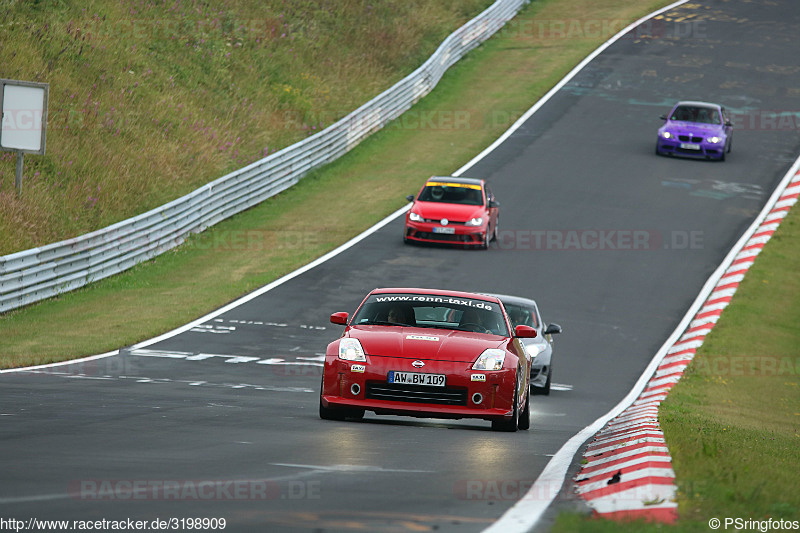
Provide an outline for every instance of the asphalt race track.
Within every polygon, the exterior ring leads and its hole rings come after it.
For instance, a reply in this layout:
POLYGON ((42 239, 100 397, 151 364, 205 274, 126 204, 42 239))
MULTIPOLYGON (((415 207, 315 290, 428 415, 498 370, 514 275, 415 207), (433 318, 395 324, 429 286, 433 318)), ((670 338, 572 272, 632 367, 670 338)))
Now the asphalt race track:
MULTIPOLYGON (((521 498, 562 443, 620 402, 682 317, 710 274, 753 219, 800 151, 798 128, 800 6, 793 0, 754 3, 743 0, 709 0, 676 9, 680 22, 658 21, 637 36, 623 37, 586 67, 494 152, 463 174, 488 179, 501 204, 501 237, 487 252, 402 244, 402 219, 395 220, 348 251, 258 297, 179 335, 91 362, 0 375, 0 518, 69 520, 144 520, 201 517, 227 519, 225 531, 480 531, 521 498), (545 319, 564 326, 554 348, 554 392, 532 399, 532 430, 511 434, 493 433, 488 422, 366 416, 362 422, 321 421, 317 412, 322 352, 342 330, 327 321, 332 311, 352 311, 369 289, 390 286, 414 286, 516 294, 537 299, 545 319), (653 154, 659 118, 678 99, 714 100, 729 107, 736 117, 733 150, 725 163, 665 158, 653 154)), ((575 505, 566 498, 558 499, 555 510, 575 505)), ((539 526, 545 530, 554 510, 539 526)))

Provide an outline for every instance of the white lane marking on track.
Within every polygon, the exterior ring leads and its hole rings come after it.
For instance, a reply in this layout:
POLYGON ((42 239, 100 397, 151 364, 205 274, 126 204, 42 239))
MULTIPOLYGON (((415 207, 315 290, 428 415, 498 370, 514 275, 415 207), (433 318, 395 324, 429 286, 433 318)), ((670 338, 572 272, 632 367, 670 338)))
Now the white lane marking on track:
POLYGON ((427 473, 434 472, 429 470, 409 469, 389 469, 377 466, 365 465, 345 465, 341 464, 337 465, 314 465, 302 464, 280 463, 269 463, 274 466, 280 466, 304 469, 308 469, 320 472, 385 472, 408 473, 427 473))
POLYGON ((313 361, 317 361, 324 362, 325 358, 325 354, 321 354, 313 357, 308 357, 298 356, 297 358, 298 360, 313 361))
MULTIPOLYGON (((106 376, 101 379, 112 380, 131 380, 137 383, 148 384, 179 384, 198 387, 197 386, 216 388, 249 389, 258 391, 275 392, 289 392, 318 393, 319 390, 305 387, 293 387, 262 385, 257 385, 245 383, 216 383, 204 381, 172 379, 168 378, 155 378, 143 376, 135 376, 121 375, 119 376, 106 376)), ((33 374, 42 374, 50 376, 62 377, 66 379, 82 378, 85 379, 99 379, 94 377, 81 374, 53 373, 55 372, 44 370, 32 370, 26 372, 33 374)))
POLYGON ((307 357, 297 356, 295 361, 287 361, 285 358, 275 357, 263 359, 255 356, 245 356, 229 354, 215 354, 186 352, 164 351, 141 349, 134 349, 129 352, 132 356, 147 357, 159 357, 175 359, 183 359, 189 361, 205 361, 211 359, 218 358, 225 359, 225 363, 239 364, 244 363, 251 363, 267 365, 287 365, 310 366, 321 367, 324 360, 324 355, 319 356, 307 357))
POLYGON ((573 386, 568 384, 562 384, 552 383, 551 386, 551 390, 562 391, 571 391, 573 390, 573 386))

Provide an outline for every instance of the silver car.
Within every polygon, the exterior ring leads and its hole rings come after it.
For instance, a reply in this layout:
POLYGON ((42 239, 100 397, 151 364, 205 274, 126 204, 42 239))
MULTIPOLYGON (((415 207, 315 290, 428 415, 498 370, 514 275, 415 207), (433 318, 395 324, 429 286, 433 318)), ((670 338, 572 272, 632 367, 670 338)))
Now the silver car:
POLYGON ((543 322, 535 300, 520 297, 503 295, 494 295, 501 299, 514 328, 518 325, 526 325, 536 328, 538 335, 534 338, 521 340, 532 359, 531 376, 531 393, 536 394, 549 395, 551 386, 553 372, 552 351, 553 340, 551 336, 562 332, 561 326, 554 323, 547 325, 543 322))

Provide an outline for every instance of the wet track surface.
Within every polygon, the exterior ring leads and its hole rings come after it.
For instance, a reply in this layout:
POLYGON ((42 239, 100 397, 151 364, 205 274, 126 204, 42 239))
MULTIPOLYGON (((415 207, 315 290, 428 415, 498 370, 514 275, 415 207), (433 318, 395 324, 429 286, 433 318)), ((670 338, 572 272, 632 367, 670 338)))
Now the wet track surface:
MULTIPOLYGON (((225 517, 228 531, 263 530, 298 531, 479 531, 490 524, 523 495, 562 443, 620 402, 679 321, 710 274, 753 219, 800 151, 798 127, 800 9, 790 0, 757 5, 743 0, 716 0, 688 5, 640 35, 619 40, 585 68, 501 146, 464 175, 487 178, 501 203, 501 237, 487 252, 402 244, 402 220, 393 221, 351 249, 260 296, 179 335, 105 359, 41 370, 0 375, 0 517, 73 520, 225 517), (322 353, 342 329, 327 322, 332 311, 352 311, 369 289, 392 286, 414 286, 514 294, 537 299, 545 319, 564 326, 554 349, 554 391, 532 399, 532 430, 513 434, 493 433, 488 422, 366 416, 362 422, 322 422, 317 413, 322 353), (736 117, 733 150, 724 164, 658 157, 653 153, 660 116, 678 99, 710 100, 728 105, 736 117)), ((567 498, 557 501, 556 510, 570 505, 567 498)))

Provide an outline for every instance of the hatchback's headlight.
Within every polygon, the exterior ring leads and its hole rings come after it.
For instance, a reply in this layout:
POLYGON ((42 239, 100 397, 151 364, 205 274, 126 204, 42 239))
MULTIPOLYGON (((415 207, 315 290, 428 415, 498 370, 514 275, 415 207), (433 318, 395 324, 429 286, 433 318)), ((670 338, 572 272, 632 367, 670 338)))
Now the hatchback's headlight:
POLYGON ((342 339, 341 340, 339 346, 339 358, 349 361, 356 361, 365 362, 366 358, 365 353, 361 344, 357 339, 347 337, 342 339))
POLYGON ((500 349, 486 349, 480 356, 473 365, 472 370, 502 370, 505 356, 505 352, 500 349))
POLYGON ((466 226, 478 226, 482 225, 483 221, 483 217, 475 217, 466 222, 466 226))
POLYGON ((421 222, 424 220, 422 216, 416 213, 412 212, 409 215, 409 220, 413 221, 414 222, 421 222))
POLYGON ((662 137, 666 139, 670 139, 675 137, 670 133, 671 132, 665 131, 663 132, 662 133, 662 137))
POLYGON ((722 140, 720 137, 714 136, 707 139, 708 141, 709 142, 713 144, 717 144, 721 142, 722 140))

